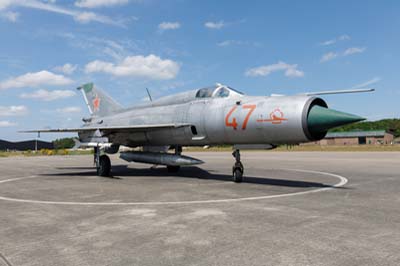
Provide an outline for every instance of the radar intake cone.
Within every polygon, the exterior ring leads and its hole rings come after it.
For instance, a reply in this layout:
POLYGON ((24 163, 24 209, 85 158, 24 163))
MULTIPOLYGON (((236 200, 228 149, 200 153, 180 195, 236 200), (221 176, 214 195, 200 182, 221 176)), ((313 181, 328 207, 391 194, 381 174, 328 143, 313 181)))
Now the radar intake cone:
POLYGON ((340 126, 357 122, 365 120, 366 119, 355 115, 338 111, 321 106, 315 105, 310 109, 308 116, 308 128, 310 132, 326 132, 330 129, 340 126))

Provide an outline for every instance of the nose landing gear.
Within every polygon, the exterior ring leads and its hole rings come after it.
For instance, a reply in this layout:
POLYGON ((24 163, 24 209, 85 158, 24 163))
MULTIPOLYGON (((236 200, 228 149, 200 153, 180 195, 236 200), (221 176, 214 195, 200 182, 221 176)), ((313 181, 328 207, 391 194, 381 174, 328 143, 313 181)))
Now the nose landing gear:
POLYGON ((236 161, 232 168, 233 181, 237 183, 241 183, 243 181, 243 177, 244 169, 243 165, 240 159, 240 150, 238 149, 236 149, 232 154, 236 161))

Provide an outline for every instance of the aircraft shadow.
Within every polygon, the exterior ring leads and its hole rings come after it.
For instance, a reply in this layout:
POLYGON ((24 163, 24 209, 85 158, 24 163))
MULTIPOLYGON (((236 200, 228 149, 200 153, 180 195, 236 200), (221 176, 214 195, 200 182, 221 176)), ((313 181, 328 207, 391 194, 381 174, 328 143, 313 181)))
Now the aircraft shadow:
MULTIPOLYGON (((180 171, 176 173, 169 173, 165 167, 149 168, 128 168, 127 165, 115 165, 112 169, 112 175, 111 179, 121 179, 124 177, 147 176, 156 177, 166 177, 173 176, 177 178, 201 179, 232 182, 232 176, 229 174, 222 174, 214 173, 195 166, 191 167, 182 167, 180 171)), ((316 182, 282 179, 263 177, 254 177, 245 175, 243 183, 288 187, 311 188, 330 188, 332 185, 316 182)), ((60 167, 59 170, 72 170, 67 172, 42 174, 44 176, 91 176, 96 175, 95 169, 92 167, 60 167), (72 171, 74 170, 89 170, 87 171, 72 171)))

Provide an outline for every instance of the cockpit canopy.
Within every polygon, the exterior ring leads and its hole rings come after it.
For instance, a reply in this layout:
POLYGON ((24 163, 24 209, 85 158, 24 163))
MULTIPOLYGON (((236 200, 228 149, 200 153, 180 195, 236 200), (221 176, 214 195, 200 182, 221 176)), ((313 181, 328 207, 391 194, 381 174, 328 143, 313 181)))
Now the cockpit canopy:
POLYGON ((196 94, 196 98, 212 98, 210 97, 217 98, 221 98, 228 97, 234 95, 243 95, 243 93, 236 90, 227 86, 226 86, 218 84, 216 86, 204 88, 199 89, 196 94))
POLYGON ((208 98, 222 98, 233 97, 235 98, 244 95, 243 93, 224 85, 218 84, 212 87, 202 88, 201 89, 188 91, 166 96, 145 104, 139 105, 134 108, 142 108, 148 106, 153 106, 151 107, 186 103, 192 101, 208 98))

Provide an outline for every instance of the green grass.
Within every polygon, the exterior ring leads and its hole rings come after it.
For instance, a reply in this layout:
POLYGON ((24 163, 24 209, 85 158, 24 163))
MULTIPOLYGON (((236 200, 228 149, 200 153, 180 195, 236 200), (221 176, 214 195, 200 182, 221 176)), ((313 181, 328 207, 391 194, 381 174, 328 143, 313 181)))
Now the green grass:
POLYGON ((29 157, 38 156, 55 156, 76 155, 84 155, 93 154, 93 151, 89 150, 50 150, 44 149, 37 152, 31 151, 0 151, 0 157, 4 157, 23 156, 29 157))

